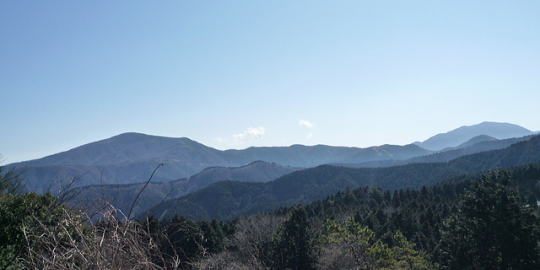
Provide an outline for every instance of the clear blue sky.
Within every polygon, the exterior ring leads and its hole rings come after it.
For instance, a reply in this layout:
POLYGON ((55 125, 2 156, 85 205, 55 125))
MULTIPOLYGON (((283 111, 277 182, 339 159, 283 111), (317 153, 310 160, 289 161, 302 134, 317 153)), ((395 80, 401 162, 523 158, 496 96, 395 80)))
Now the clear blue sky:
POLYGON ((128 131, 176 137, 185 136, 217 148, 242 148, 252 145, 329 144, 334 145, 367 146, 387 143, 402 144, 424 139, 436 133, 486 120, 511 122, 540 131, 540 1, 295 1, 108 1, 43 1, 7 0, 0 2, 0 78, 2 129, 0 133, 0 152, 5 163, 39 157, 128 131))

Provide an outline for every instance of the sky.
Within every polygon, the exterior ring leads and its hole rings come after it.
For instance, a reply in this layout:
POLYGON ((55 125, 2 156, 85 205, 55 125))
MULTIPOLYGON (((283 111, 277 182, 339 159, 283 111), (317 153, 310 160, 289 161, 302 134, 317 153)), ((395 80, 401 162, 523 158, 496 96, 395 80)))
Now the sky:
POLYGON ((174 137, 187 137, 218 149, 299 144, 325 144, 363 147, 384 144, 405 144, 462 126, 487 121, 510 122, 540 131, 540 1, 413 1, 317 1, 313 0, 177 1, 72 1, 8 0, 0 2, 0 114, 1 118, 0 151, 3 163, 37 158, 125 132, 135 132, 174 137))

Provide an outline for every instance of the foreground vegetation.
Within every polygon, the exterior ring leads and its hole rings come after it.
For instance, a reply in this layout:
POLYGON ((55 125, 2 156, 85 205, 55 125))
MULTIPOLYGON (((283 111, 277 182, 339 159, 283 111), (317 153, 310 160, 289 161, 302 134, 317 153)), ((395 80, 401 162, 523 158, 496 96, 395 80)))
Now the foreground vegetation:
POLYGON ((231 221, 194 221, 180 217, 159 221, 151 217, 136 221, 130 220, 112 208, 104 212, 101 221, 94 223, 82 213, 64 206, 60 200, 50 195, 17 194, 16 176, 0 172, 0 269, 540 269, 540 225, 538 214, 537 201, 540 197, 540 166, 532 165, 478 176, 459 177, 430 187, 413 190, 384 191, 368 187, 340 192, 325 199, 306 205, 280 209, 274 212, 247 216, 231 221))

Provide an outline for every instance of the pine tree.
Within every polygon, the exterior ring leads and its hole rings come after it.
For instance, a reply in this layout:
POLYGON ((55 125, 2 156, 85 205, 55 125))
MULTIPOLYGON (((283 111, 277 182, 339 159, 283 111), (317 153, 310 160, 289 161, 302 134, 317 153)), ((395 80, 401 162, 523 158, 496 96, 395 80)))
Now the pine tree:
POLYGON ((530 208, 523 203, 512 187, 509 177, 506 173, 499 173, 484 178, 474 186, 472 190, 466 193, 456 212, 446 220, 442 238, 440 255, 446 269, 540 269, 540 261, 538 247, 540 236, 538 229, 539 219, 533 215, 530 208))

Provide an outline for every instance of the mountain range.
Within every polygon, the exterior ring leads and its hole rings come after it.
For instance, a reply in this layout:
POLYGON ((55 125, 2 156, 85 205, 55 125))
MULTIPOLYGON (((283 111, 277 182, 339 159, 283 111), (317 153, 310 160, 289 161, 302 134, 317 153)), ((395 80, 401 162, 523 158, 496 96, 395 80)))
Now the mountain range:
POLYGON ((126 133, 42 158, 8 165, 22 175, 23 183, 27 190, 39 193, 69 194, 70 204, 95 212, 107 204, 111 204, 124 212, 129 211, 131 203, 151 173, 161 163, 165 164, 157 172, 142 194, 134 209, 134 214, 149 213, 164 216, 174 213, 190 215, 196 212, 195 218, 208 217, 229 218, 255 210, 268 209, 281 205, 310 201, 347 187, 355 187, 359 185, 373 185, 390 189, 402 187, 403 183, 396 180, 401 170, 419 172, 412 182, 416 185, 430 183, 440 178, 470 171, 452 166, 432 165, 440 162, 454 164, 460 157, 492 150, 504 149, 514 144, 530 140, 534 133, 517 125, 505 123, 484 122, 473 126, 466 126, 434 136, 425 141, 406 145, 383 145, 364 148, 321 145, 310 146, 296 145, 285 147, 252 147, 241 150, 217 150, 187 138, 173 138, 147 135, 138 133, 126 133), (242 202, 236 202, 237 208, 224 216, 219 207, 228 207, 226 203, 210 211, 201 205, 213 200, 218 204, 226 189, 226 197, 241 198, 242 202), (284 192, 274 201, 276 194, 268 191, 268 186, 284 192), (317 181, 322 180, 324 184, 301 184, 307 179, 317 181), (249 204, 252 210, 237 206, 243 203, 249 204), (371 168, 358 173, 354 168, 371 168), (291 197, 279 197, 290 193, 297 195, 291 197), (288 182, 289 188, 278 184, 288 182), (245 188, 246 193, 234 193, 245 188), (262 193, 253 192, 261 187, 262 193), (433 168, 439 168, 426 176, 433 168), (262 203, 268 195, 268 203, 262 203), (162 205, 171 204, 170 209, 162 205), (183 210, 177 212, 179 204, 183 210), (334 166, 320 166, 331 163, 334 166), (204 203, 193 198, 200 198, 204 203), (383 172, 390 172, 390 176, 383 172))
MULTIPOLYGON (((190 177, 168 182, 150 182, 148 183, 133 209, 133 213, 137 214, 141 213, 163 201, 181 196, 201 189, 211 184, 222 181, 232 180, 257 183, 270 181, 300 169, 294 167, 282 166, 275 163, 270 163, 262 161, 256 161, 247 165, 239 167, 210 167, 190 177)), ((127 215, 136 196, 142 190, 145 183, 139 183, 135 184, 101 185, 94 185, 74 188, 67 192, 66 196, 68 204, 79 209, 84 209, 87 213, 92 214, 96 213, 110 205, 121 211, 127 215)))
POLYGON ((277 163, 285 166, 304 167, 311 167, 323 164, 339 162, 354 163, 379 160, 400 160, 432 153, 413 144, 403 146, 385 145, 365 148, 318 145, 313 146, 295 145, 287 147, 252 147, 242 150, 229 150, 221 151, 201 144, 187 138, 173 138, 154 136, 136 133, 126 133, 108 139, 88 144, 60 153, 34 160, 7 165, 18 169, 23 177, 26 188, 30 191, 41 193, 49 192, 56 193, 61 190, 75 179, 73 187, 104 184, 128 184, 144 182, 149 176, 151 171, 160 163, 165 164, 154 177, 153 181, 171 181, 190 176, 208 167, 219 166, 228 167, 241 166, 259 160, 277 163))
POLYGON ((394 160, 374 161, 355 164, 333 164, 347 167, 360 168, 364 168, 387 167, 403 165, 414 163, 426 163, 447 162, 462 156, 488 151, 502 149, 516 143, 530 139, 534 135, 500 140, 484 135, 479 135, 456 147, 449 147, 437 152, 423 156, 415 157, 405 160, 394 160))
POLYGON ((530 164, 535 163, 540 163, 540 136, 534 136, 525 141, 514 144, 504 149, 489 151, 461 157, 449 162, 437 163, 417 163, 386 168, 350 168, 326 165, 294 172, 267 183, 249 183, 230 181, 222 181, 182 197, 162 202, 149 210, 145 215, 151 215, 160 218, 169 218, 175 215, 180 215, 195 219, 229 219, 262 211, 268 211, 281 207, 307 203, 318 200, 342 190, 364 186, 378 187, 386 190, 407 189, 414 189, 433 184, 457 176, 490 170, 530 164))
MULTIPOLYGON (((210 167, 193 176, 174 181, 162 182, 151 182, 142 194, 140 201, 134 209, 134 213, 138 214, 166 200, 177 198, 200 189, 217 182, 229 180, 243 182, 267 182, 302 168, 282 166, 275 163, 269 163, 262 161, 257 161, 241 167, 210 167)), ((528 140, 531 136, 501 140, 491 139, 487 136, 477 136, 457 147, 449 148, 450 150, 405 160, 391 160, 379 161, 356 164, 334 164, 342 167, 363 168, 387 167, 417 163, 429 163, 446 162, 466 155, 505 148, 515 143, 528 140)), ((137 184, 109 185, 93 185, 76 188, 72 194, 78 195, 69 203, 73 206, 84 209, 91 213, 97 212, 109 203, 125 213, 129 211, 130 203, 145 184, 139 183, 137 184), (100 198, 96 202, 95 198, 100 198)))

